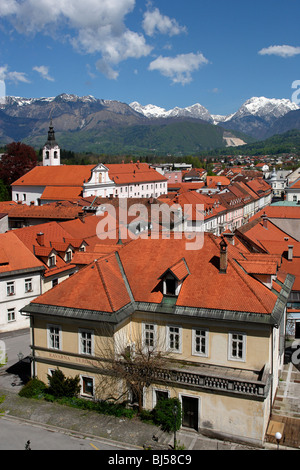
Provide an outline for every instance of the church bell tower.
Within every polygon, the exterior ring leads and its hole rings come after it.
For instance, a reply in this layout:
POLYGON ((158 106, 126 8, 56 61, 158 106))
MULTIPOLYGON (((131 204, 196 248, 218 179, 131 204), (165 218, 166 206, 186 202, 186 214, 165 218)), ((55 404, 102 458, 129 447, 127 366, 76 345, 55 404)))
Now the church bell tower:
POLYGON ((51 118, 48 134, 48 139, 43 148, 43 166, 59 166, 60 164, 60 149, 55 139, 55 135, 53 126, 51 118))

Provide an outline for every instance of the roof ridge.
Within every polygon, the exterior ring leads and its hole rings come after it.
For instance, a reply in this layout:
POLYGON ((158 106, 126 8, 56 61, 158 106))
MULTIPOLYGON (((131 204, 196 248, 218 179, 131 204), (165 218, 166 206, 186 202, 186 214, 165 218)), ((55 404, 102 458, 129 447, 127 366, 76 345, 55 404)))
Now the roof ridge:
MULTIPOLYGON (((95 260, 94 262, 95 264, 105 291, 112 311, 114 311, 114 308, 112 300, 110 296, 109 291, 106 285, 103 274, 100 268, 99 263, 100 260, 95 260)), ((105 259, 106 259, 110 257, 110 254, 109 256, 105 257, 105 259)), ((100 259, 103 261, 103 258, 100 259)))

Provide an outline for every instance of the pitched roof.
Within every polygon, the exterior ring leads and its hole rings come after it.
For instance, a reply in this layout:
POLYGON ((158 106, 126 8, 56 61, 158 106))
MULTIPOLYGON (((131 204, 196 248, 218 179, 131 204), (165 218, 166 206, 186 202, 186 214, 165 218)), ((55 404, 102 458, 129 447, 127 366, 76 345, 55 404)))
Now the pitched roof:
POLYGON ((0 273, 3 273, 12 271, 23 270, 31 268, 40 268, 44 267, 43 263, 36 258, 33 254, 22 242, 16 235, 15 232, 10 231, 6 233, 0 234, 0 273))
POLYGON ((234 259, 242 257, 237 248, 228 244, 228 266, 226 274, 221 274, 219 270, 220 248, 220 238, 206 233, 202 250, 186 250, 186 244, 190 242, 185 238, 181 239, 173 237, 169 239, 138 239, 122 247, 117 254, 115 253, 94 262, 34 301, 38 304, 51 305, 80 309, 104 311, 110 313, 127 305, 130 301, 132 295, 135 301, 161 304, 163 297, 159 279, 163 273, 172 267, 181 271, 182 265, 179 261, 184 258, 190 274, 184 279, 176 304, 178 306, 235 311, 267 315, 271 314, 277 300, 277 295, 247 273, 234 259), (242 291, 242 295, 235 294, 242 291))
POLYGON ((37 166, 21 177, 12 184, 12 186, 45 186, 82 187, 84 180, 88 180, 91 175, 91 171, 96 165, 61 165, 59 166, 37 166))

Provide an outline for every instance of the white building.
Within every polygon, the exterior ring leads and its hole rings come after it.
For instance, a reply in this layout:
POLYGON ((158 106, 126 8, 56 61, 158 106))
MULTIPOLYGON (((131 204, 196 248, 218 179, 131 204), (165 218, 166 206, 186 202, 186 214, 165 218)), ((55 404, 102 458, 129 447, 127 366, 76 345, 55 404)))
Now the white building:
POLYGON ((18 238, 13 232, 0 234, 0 333, 5 332, 29 328, 29 321, 28 317, 21 315, 20 310, 31 301, 41 294, 41 280, 44 269, 43 265, 18 238))

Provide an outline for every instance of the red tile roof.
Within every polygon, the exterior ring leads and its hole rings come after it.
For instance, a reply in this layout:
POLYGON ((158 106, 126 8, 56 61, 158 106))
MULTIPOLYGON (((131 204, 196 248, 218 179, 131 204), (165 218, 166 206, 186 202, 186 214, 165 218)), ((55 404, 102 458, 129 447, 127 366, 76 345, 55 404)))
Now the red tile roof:
POLYGON ((163 297, 159 279, 164 272, 175 265, 179 266, 178 261, 184 258, 190 274, 184 280, 176 302, 176 306, 197 307, 234 311, 249 312, 256 314, 270 314, 275 306, 277 295, 247 273, 238 264, 234 259, 242 257, 236 247, 228 244, 228 263, 227 274, 219 273, 220 238, 206 233, 203 248, 197 251, 186 249, 186 243, 190 243, 185 237, 181 240, 173 237, 169 239, 138 239, 122 247, 119 251, 120 264, 115 253, 94 262, 34 301, 33 303, 53 305, 109 312, 113 312, 129 303, 131 293, 136 301, 155 303, 161 304, 163 297), (236 294, 241 291, 241 295, 236 294))
POLYGON ((21 270, 31 268, 40 268, 44 267, 43 263, 36 258, 33 254, 22 242, 16 235, 15 232, 10 231, 6 233, 0 234, 0 273, 21 270))

